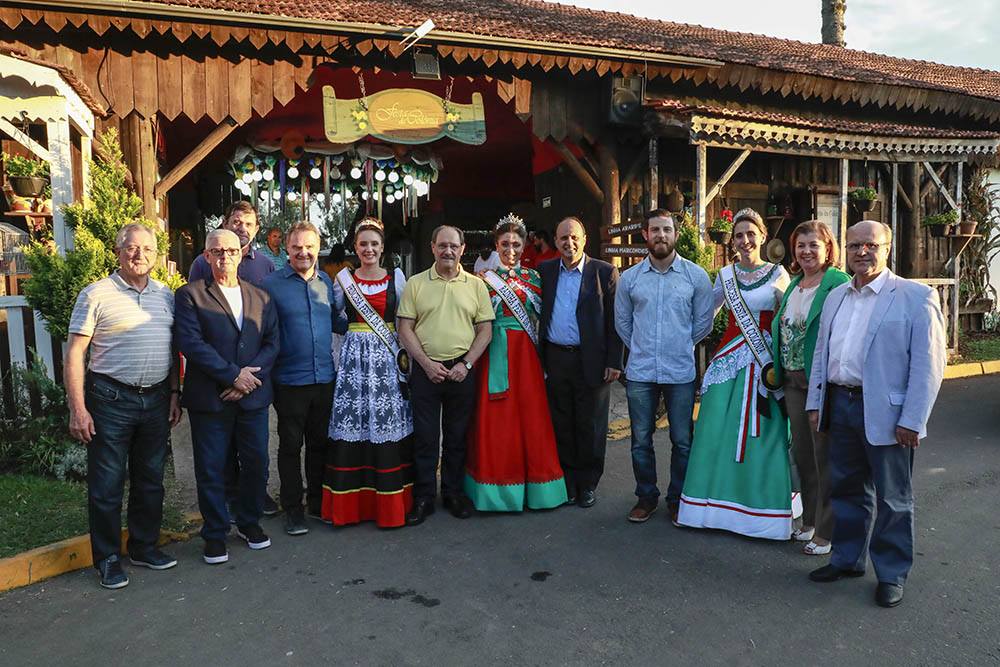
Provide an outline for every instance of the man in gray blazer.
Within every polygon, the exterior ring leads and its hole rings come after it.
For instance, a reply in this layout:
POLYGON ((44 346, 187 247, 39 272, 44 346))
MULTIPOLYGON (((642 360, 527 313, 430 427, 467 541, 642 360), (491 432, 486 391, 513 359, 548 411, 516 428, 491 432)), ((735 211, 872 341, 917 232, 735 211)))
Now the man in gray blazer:
POLYGON ((883 607, 894 607, 902 601, 904 584, 913 561, 914 521, 912 483, 913 453, 926 433, 926 426, 942 380, 946 361, 943 321, 936 290, 900 277, 887 268, 892 231, 880 221, 862 221, 847 230, 847 260, 855 278, 834 289, 824 302, 806 406, 813 428, 829 432, 831 496, 835 522, 830 563, 810 573, 811 580, 824 583, 863 575, 868 551, 877 576, 876 602, 883 607), (877 503, 877 516, 872 530, 872 513, 877 503))

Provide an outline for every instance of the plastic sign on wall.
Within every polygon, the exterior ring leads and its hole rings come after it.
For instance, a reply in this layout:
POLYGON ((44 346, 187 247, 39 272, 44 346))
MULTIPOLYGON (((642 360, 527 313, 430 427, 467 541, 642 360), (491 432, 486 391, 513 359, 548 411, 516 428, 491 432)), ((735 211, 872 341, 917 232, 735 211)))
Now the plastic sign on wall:
POLYGON ((324 125, 326 138, 333 143, 351 143, 369 135, 386 141, 403 144, 425 144, 446 136, 465 144, 480 145, 486 141, 485 113, 481 93, 473 93, 471 104, 460 104, 445 100, 429 92, 415 89, 391 89, 377 92, 360 99, 338 99, 332 86, 323 86, 324 125))

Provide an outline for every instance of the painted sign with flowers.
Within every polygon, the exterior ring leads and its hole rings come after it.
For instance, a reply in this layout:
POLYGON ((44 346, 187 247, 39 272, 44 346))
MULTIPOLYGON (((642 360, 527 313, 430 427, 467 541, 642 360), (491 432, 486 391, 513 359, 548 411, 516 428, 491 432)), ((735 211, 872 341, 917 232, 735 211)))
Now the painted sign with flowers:
POLYGON ((351 143, 368 135, 391 142, 403 144, 424 144, 443 137, 448 137, 465 144, 480 145, 486 141, 485 113, 481 93, 473 93, 471 104, 459 104, 419 89, 392 89, 381 91, 357 99, 338 99, 332 86, 323 86, 324 125, 326 138, 333 143, 351 143))

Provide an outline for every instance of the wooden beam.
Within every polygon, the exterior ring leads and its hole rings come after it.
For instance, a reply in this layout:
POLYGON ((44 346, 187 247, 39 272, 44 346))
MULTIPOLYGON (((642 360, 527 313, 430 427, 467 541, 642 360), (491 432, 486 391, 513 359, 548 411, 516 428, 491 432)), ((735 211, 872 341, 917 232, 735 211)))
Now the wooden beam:
POLYGON ((695 218, 698 228, 699 234, 703 243, 706 239, 706 175, 707 149, 705 144, 700 143, 696 145, 696 171, 695 196, 696 200, 695 213, 695 218))
MULTIPOLYGON (((922 179, 922 183, 920 191, 920 202, 923 202, 930 192, 932 188, 936 186, 935 182, 930 177, 925 180, 922 179)), ((937 169, 936 173, 939 178, 943 177, 946 172, 949 163, 944 163, 937 169)))
MULTIPOLYGON (((922 163, 932 180, 953 210, 959 211, 959 206, 943 184, 939 175, 934 170, 930 162, 924 161, 922 163)), ((948 165, 944 165, 945 169, 948 165)))
POLYGON ((601 188, 582 164, 567 146, 561 141, 555 141, 550 136, 547 140, 560 154, 567 165, 597 202, 603 204, 605 196, 601 188))
POLYGON ((838 243, 840 247, 840 256, 846 258, 846 236, 847 228, 848 206, 847 191, 849 179, 849 160, 845 158, 841 158, 840 165, 839 200, 840 199, 838 225, 838 243))
POLYGON ((898 272, 898 254, 899 238, 897 230, 898 204, 899 195, 904 194, 900 186, 898 177, 899 165, 895 162, 891 164, 891 196, 890 220, 889 222, 893 237, 893 241, 891 245, 891 270, 898 272))
POLYGON ((892 168, 888 167, 885 163, 880 163, 883 169, 893 180, 894 186, 896 192, 908 209, 912 209, 913 205, 910 199, 898 178, 898 162, 892 162, 892 168), (893 173, 897 174, 893 179, 893 173))
POLYGON ((712 201, 720 193, 722 189, 729 181, 738 169, 751 153, 751 149, 744 149, 734 160, 707 194, 706 205, 712 201))
POLYGON ((601 187, 603 194, 603 227, 621 224, 619 187, 620 187, 618 162, 610 149, 603 145, 598 145, 597 149, 600 160, 601 174, 601 187))
POLYGON ((659 153, 658 142, 658 138, 654 136, 649 139, 648 153, 649 155, 649 195, 648 210, 651 211, 658 208, 659 181, 658 160, 659 153))
POLYGON ((640 170, 647 161, 648 156, 649 146, 645 145, 640 153, 632 163, 626 172, 625 178, 620 181, 619 203, 624 198, 631 184, 638 175, 640 170))
POLYGON ((39 144, 13 125, 6 119, 0 117, 0 131, 3 131, 34 154, 40 159, 46 162, 51 162, 52 158, 50 151, 39 144))
POLYGON ((181 180, 227 137, 233 132, 238 125, 231 117, 227 117, 186 156, 157 183, 154 189, 155 199, 161 198, 181 180))
MULTIPOLYGON (((952 290, 952 307, 951 328, 952 348, 957 352, 959 341, 959 307, 961 272, 961 254, 963 247, 954 253, 954 286, 952 290)), ((958 212, 960 222, 962 218, 962 199, 963 163, 959 161, 957 165, 956 186, 956 198, 957 204, 953 204, 953 208, 958 212)), ((946 190, 942 189, 942 193, 951 201, 946 190)), ((949 241, 949 248, 956 248, 949 241)), ((925 167, 929 165, 925 162, 925 167)))

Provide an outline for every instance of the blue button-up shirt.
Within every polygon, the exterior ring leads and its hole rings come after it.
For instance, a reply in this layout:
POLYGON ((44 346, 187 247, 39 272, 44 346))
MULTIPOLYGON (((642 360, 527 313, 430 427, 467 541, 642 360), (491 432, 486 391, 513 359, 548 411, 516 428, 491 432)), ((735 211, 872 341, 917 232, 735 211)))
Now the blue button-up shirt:
POLYGON ((316 270, 307 282, 289 265, 265 277, 260 286, 269 293, 277 308, 280 334, 280 351, 271 376, 276 383, 297 386, 332 382, 336 376, 331 349, 334 314, 334 300, 332 283, 324 272, 316 270))
POLYGON ((626 376, 628 380, 661 384, 679 384, 693 381, 696 376, 693 347, 712 330, 715 311, 712 284, 704 269, 676 254, 672 263, 664 273, 654 269, 648 258, 623 272, 618 283, 615 300, 615 325, 620 336, 629 349, 626 376))
POLYGON ((552 313, 547 334, 547 339, 554 344, 576 346, 580 344, 580 338, 576 312, 582 280, 583 268, 588 257, 584 256, 574 269, 567 269, 560 258, 559 263, 559 270, 552 313))
MULTIPOLYGON (((238 278, 242 281, 251 283, 258 286, 264 278, 275 270, 274 263, 267 257, 251 248, 242 258, 237 270, 238 278)), ((203 253, 194 259, 189 271, 188 282, 209 278, 212 276, 211 268, 203 253)))

